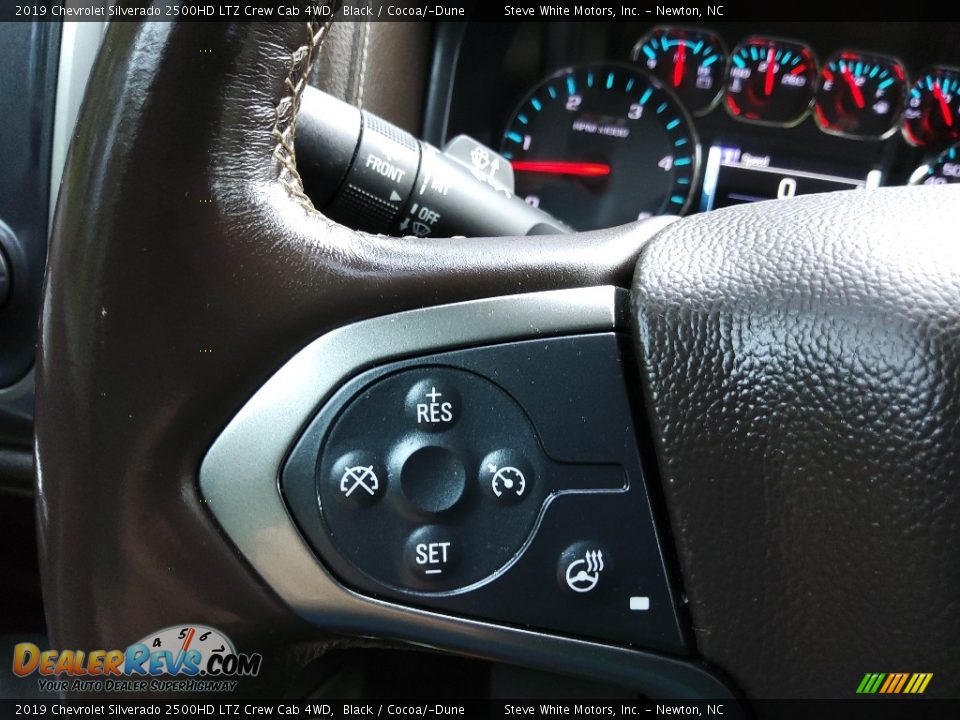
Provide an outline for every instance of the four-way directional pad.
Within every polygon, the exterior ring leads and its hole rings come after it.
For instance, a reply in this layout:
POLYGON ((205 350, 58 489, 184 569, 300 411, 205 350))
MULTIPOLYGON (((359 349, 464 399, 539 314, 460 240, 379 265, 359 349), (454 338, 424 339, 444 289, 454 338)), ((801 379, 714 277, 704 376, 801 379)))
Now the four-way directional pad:
POLYGON ((322 446, 316 472, 318 508, 331 545, 374 580, 386 586, 439 593, 470 586, 493 576, 518 554, 533 531, 542 507, 551 494, 577 489, 623 487, 623 473, 614 468, 592 468, 553 462, 543 451, 531 421, 515 400, 497 385, 473 373, 446 367, 428 367, 401 371, 375 381, 352 398, 333 421, 322 446))

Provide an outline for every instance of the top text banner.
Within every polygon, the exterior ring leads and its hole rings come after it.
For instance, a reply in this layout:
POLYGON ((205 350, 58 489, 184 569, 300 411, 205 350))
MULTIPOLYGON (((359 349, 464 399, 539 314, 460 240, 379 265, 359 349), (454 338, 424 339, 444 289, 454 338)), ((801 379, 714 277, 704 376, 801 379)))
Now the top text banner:
POLYGON ((38 0, 31 2, 4 0, 0 5, 0 21, 41 22, 83 21, 139 22, 148 21, 238 21, 261 22, 346 20, 371 22, 422 21, 563 21, 586 22, 634 21, 667 24, 766 21, 947 21, 960 19, 960 3, 914 0, 909 3, 871 3, 868 7, 858 3, 773 3, 768 0, 741 0, 671 4, 644 2, 573 2, 565 0, 543 3, 478 0, 443 1, 399 0, 395 2, 357 1, 325 3, 306 0, 249 0, 238 2, 149 2, 142 0, 38 0))

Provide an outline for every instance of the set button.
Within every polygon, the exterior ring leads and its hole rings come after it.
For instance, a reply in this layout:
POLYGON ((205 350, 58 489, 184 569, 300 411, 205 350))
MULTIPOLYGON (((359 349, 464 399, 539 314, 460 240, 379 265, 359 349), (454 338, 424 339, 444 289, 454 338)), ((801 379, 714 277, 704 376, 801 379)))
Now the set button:
POLYGON ((460 550, 459 543, 450 529, 437 526, 425 526, 415 531, 408 540, 404 549, 405 564, 408 570, 416 577, 421 580, 435 582, 445 580, 456 570, 460 559, 460 550))

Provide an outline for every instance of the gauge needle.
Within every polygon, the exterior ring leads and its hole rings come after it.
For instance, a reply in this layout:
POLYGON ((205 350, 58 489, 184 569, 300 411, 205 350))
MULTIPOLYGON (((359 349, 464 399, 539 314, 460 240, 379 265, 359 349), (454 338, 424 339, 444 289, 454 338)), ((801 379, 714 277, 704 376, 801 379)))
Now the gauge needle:
POLYGON ((526 161, 519 160, 510 162, 515 171, 594 177, 610 175, 611 165, 599 163, 553 161, 526 161))
POLYGON ((939 83, 933 86, 933 93, 935 98, 938 102, 945 121, 948 126, 953 126, 953 118, 951 110, 943 94, 943 93, 939 83))
POLYGON ((857 107, 862 109, 865 105, 863 96, 861 90, 857 85, 848 67, 844 67, 842 71, 843 76, 850 88, 855 103, 857 107))
POLYGON ((674 87, 679 87, 681 83, 683 75, 685 62, 685 42, 681 40, 679 43, 676 59, 676 63, 674 67, 673 80, 674 87))
POLYGON ((182 645, 181 652, 184 652, 188 650, 191 642, 195 634, 195 628, 190 628, 186 636, 182 645))
POLYGON ((772 94, 774 82, 774 70, 775 66, 774 59, 774 48, 770 47, 766 61, 767 65, 764 90, 766 95, 768 96, 772 94))

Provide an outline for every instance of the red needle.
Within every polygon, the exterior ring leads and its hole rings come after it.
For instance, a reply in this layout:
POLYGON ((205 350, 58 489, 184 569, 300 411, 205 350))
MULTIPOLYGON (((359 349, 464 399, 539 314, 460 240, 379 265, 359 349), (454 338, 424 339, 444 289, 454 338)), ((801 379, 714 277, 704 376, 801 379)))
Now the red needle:
POLYGON ((610 175, 611 165, 598 163, 552 161, 521 161, 515 160, 510 163, 515 171, 532 172, 593 177, 610 175))
POLYGON ((952 112, 944 96, 939 83, 934 85, 933 92, 935 98, 938 102, 945 121, 948 126, 953 126, 953 119, 952 112))
POLYGON ((767 66, 765 78, 765 85, 764 89, 767 96, 772 94, 774 82, 774 70, 775 66, 774 61, 774 48, 772 47, 768 50, 767 62, 767 66))
POLYGON ((685 62, 685 41, 680 40, 678 50, 676 57, 676 63, 674 67, 673 80, 674 87, 679 87, 681 83, 683 75, 685 62))
POLYGON ((861 90, 857 85, 848 67, 844 66, 842 73, 851 90, 854 101, 857 107, 862 109, 865 105, 863 96, 861 90))
POLYGON ((181 648, 181 653, 187 651, 193 638, 195 634, 195 628, 191 627, 188 632, 185 638, 181 648))

